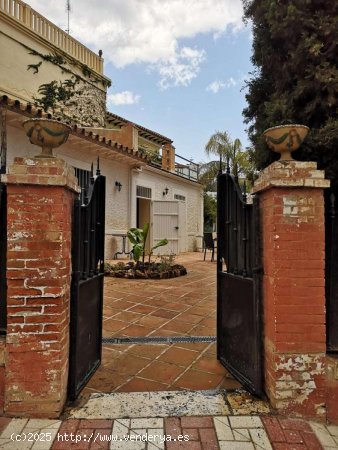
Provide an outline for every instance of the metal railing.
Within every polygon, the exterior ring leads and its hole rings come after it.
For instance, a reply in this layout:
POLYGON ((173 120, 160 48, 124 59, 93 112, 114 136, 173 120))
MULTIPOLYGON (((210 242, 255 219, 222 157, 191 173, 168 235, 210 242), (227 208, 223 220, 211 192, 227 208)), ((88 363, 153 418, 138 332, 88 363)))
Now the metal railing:
POLYGON ((0 12, 12 18, 51 43, 90 68, 99 74, 103 75, 103 59, 98 55, 93 52, 33 9, 28 5, 20 0, 0 0, 0 12))
POLYGON ((187 179, 195 181, 198 181, 199 177, 199 165, 177 154, 175 154, 175 173, 180 176, 187 179))

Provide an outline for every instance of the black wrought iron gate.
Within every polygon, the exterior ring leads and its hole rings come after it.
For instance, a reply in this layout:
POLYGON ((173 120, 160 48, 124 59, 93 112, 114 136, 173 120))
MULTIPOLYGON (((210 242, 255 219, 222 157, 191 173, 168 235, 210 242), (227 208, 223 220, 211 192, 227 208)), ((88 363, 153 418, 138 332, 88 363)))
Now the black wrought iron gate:
POLYGON ((245 194, 243 195, 235 178, 229 173, 225 173, 218 176, 217 207, 218 211, 217 246, 217 352, 219 361, 252 393, 259 396, 263 393, 263 376, 262 371, 263 349, 261 335, 261 309, 260 280, 261 276, 260 263, 259 224, 258 200, 254 199, 253 205, 247 203, 245 194))
POLYGON ((105 177, 101 176, 98 168, 96 177, 91 176, 89 185, 86 190, 83 203, 80 199, 75 201, 73 224, 72 263, 73 267, 71 293, 70 342, 70 367, 69 372, 68 395, 69 400, 74 400, 100 365, 101 361, 103 293, 105 218, 105 177))
POLYGON ((325 191, 325 203, 326 247, 325 265, 326 273, 325 272, 326 285, 327 335, 327 350, 330 352, 338 352, 338 184, 333 184, 330 190, 325 191))

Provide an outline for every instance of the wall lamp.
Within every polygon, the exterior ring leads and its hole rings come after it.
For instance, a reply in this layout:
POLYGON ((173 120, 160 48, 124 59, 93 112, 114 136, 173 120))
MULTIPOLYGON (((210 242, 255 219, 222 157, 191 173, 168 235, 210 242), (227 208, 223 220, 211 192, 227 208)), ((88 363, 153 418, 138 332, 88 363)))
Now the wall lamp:
POLYGON ((166 196, 167 195, 169 191, 168 187, 166 187, 163 192, 163 196, 166 196))
POLYGON ((120 182, 116 181, 115 184, 115 186, 119 192, 120 192, 122 188, 122 184, 120 182))

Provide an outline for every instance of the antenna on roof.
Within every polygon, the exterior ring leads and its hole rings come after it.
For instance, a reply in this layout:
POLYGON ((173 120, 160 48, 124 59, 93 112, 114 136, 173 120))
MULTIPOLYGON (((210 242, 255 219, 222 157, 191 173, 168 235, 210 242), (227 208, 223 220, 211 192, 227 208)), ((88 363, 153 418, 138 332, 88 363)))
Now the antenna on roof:
POLYGON ((68 28, 67 27, 66 31, 69 35, 70 31, 70 17, 71 7, 70 0, 66 0, 66 8, 67 12, 68 28))

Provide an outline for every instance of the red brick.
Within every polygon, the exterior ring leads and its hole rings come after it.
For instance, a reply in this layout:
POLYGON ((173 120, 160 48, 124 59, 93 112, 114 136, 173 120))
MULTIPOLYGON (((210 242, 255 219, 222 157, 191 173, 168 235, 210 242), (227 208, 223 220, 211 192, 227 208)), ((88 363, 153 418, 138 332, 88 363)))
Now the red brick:
MULTIPOLYGON (((306 450, 306 447, 302 444, 298 444, 280 443, 274 443, 273 445, 273 449, 276 450, 306 450)), ((317 450, 321 450, 319 447, 317 450)))
POLYGON ((287 430, 292 430, 303 431, 312 432, 312 430, 309 424, 305 421, 301 419, 292 419, 280 418, 279 421, 282 428, 284 430, 289 429, 287 430))
POLYGON ((286 438, 285 437, 282 429, 279 423, 277 418, 264 416, 261 418, 266 430, 269 437, 272 442, 286 442, 286 438))
POLYGON ((191 442, 172 442, 168 441, 167 443, 166 441, 166 449, 169 450, 202 450, 202 447, 200 443, 195 441, 191 442))
POLYGON ((189 436, 189 441, 200 440, 199 433, 197 428, 184 428, 181 434, 189 436))
POLYGON ((169 417, 171 418, 166 418, 164 419, 165 433, 171 436, 172 437, 177 438, 177 436, 182 434, 181 424, 179 418, 169 417))
POLYGON ((288 443, 295 444, 302 444, 303 442, 302 436, 300 434, 297 430, 290 430, 286 429, 285 431, 284 429, 284 434, 288 443))
POLYGON ((204 450, 218 450, 218 442, 215 430, 213 429, 207 428, 209 429, 200 428, 199 431, 200 436, 202 445, 204 450))
POLYGON ((213 428, 213 422, 211 417, 182 417, 181 420, 181 424, 182 428, 213 428))
POLYGON ((113 420, 99 419, 92 420, 88 419, 85 419, 81 420, 78 428, 81 429, 85 428, 96 429, 112 429, 113 424, 113 420))
POLYGON ((310 450, 320 450, 323 448, 322 447, 319 441, 316 436, 313 432, 301 431, 300 433, 302 437, 304 443, 307 447, 310 450))

